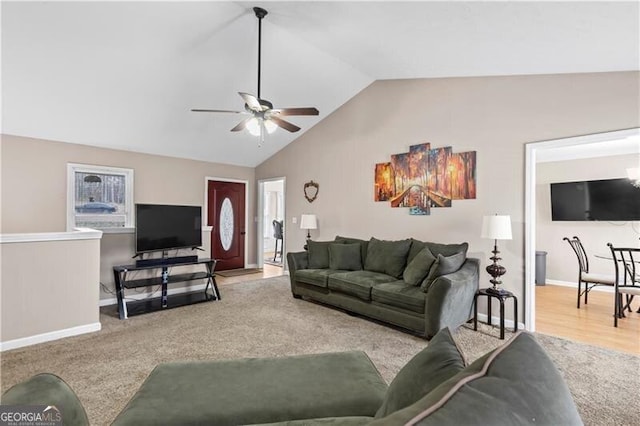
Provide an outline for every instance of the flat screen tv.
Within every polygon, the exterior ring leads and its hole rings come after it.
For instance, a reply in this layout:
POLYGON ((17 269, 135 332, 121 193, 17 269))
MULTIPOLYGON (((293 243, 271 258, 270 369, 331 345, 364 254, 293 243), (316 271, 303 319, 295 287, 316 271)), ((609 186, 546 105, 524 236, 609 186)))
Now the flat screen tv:
POLYGON ((640 221, 640 188, 634 186, 632 181, 624 178, 615 179, 555 183, 551 183, 551 208, 553 221, 640 221))
POLYGON ((162 205, 152 204, 136 204, 136 253, 185 248, 194 248, 202 245, 201 206, 162 205))

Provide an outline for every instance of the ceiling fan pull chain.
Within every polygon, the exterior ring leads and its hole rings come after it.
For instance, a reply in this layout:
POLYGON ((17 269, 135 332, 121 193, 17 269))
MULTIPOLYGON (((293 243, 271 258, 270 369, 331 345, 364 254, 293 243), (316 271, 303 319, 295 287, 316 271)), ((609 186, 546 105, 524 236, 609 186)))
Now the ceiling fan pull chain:
POLYGON ((266 130, 264 120, 261 119, 260 122, 260 135, 258 147, 261 147, 264 142, 266 130))

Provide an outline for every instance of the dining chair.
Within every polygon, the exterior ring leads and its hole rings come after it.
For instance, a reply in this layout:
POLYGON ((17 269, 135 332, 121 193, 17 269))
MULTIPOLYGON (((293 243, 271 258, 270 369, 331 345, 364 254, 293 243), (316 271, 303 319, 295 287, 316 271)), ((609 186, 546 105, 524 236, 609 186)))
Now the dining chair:
POLYGON ((283 221, 274 220, 272 221, 273 231, 273 236, 275 239, 275 246, 274 257, 273 261, 275 262, 278 254, 280 254, 280 258, 282 259, 283 251, 283 225, 284 225, 283 221), (280 248, 278 251, 278 242, 280 242, 280 248))
MULTIPOLYGON (((615 270, 616 274, 614 288, 614 327, 617 327, 618 319, 625 317, 624 310, 632 311, 630 306, 634 296, 640 296, 640 248, 616 248, 610 243, 608 243, 614 262, 615 270), (622 295, 626 295, 626 304, 623 305, 622 295)), ((640 307, 638 311, 640 314, 640 307)))
POLYGON ((581 297, 584 293, 584 304, 588 304, 588 294, 591 290, 593 288, 599 285, 614 286, 615 280, 614 276, 603 274, 589 273, 589 261, 585 250, 580 240, 577 236, 570 238, 564 236, 563 240, 567 241, 576 255, 579 265, 578 282, 577 307, 579 310, 581 297), (586 287, 582 291, 582 284, 586 287))

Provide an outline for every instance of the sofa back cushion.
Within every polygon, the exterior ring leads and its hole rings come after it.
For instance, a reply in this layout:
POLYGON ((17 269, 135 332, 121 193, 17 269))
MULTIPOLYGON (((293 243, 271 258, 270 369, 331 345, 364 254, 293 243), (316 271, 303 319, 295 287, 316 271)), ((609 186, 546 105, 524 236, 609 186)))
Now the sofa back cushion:
POLYGON ((347 244, 337 243, 329 244, 329 268, 333 270, 342 270, 351 271, 362 270, 361 251, 361 245, 358 243, 347 244))
POLYGON ((569 390, 558 370, 532 334, 521 331, 504 345, 480 358, 462 371, 436 388, 417 402, 388 416, 371 422, 368 426, 405 425, 434 426, 443 424, 524 425, 583 425, 569 390))
POLYGON ((382 405, 376 413, 376 418, 384 417, 411 405, 433 390, 438 386, 464 369, 466 365, 464 357, 458 348, 449 329, 445 328, 440 331, 432 338, 427 347, 412 358, 399 372, 389 386, 382 405))
POLYGON ((370 271, 383 273, 389 275, 398 279, 402 279, 402 275, 407 261, 407 257, 411 244, 411 239, 392 241, 379 240, 375 238, 371 238, 368 245, 367 255, 364 264, 364 269, 370 271))
POLYGON ((458 271, 464 263, 466 259, 466 252, 460 252, 447 257, 446 257, 441 254, 438 254, 436 259, 432 266, 428 274, 421 284, 421 288, 426 294, 433 283, 438 277, 458 271))
POLYGON ((335 242, 346 244, 359 243, 361 246, 361 259, 363 266, 366 259, 368 248, 369 241, 351 237, 338 236, 335 237, 335 242))
POLYGON ((307 240, 308 260, 308 269, 325 269, 329 268, 329 245, 334 242, 328 241, 319 241, 307 240))
POLYGON ((460 252, 464 252, 466 255, 468 248, 468 243, 450 244, 444 244, 429 242, 425 242, 411 238, 411 246, 406 263, 410 263, 413 259, 424 247, 428 247, 432 254, 437 258, 438 254, 442 254, 443 256, 447 257, 460 252))
POLYGON ((425 246, 422 250, 409 261, 403 273, 403 279, 406 284, 416 286, 420 285, 429 273, 431 268, 437 259, 431 252, 428 247, 425 246))
POLYGON ((466 255, 469 245, 467 242, 456 244, 444 244, 429 242, 424 243, 431 251, 436 257, 440 254, 446 257, 448 257, 461 252, 466 255))

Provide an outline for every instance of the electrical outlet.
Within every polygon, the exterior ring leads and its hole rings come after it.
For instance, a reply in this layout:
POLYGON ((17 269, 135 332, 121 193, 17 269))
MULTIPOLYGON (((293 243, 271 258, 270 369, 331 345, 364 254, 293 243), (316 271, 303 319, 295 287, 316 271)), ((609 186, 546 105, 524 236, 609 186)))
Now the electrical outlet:
POLYGON ((292 223, 295 224, 297 224, 297 217, 294 216, 292 219, 292 223))

